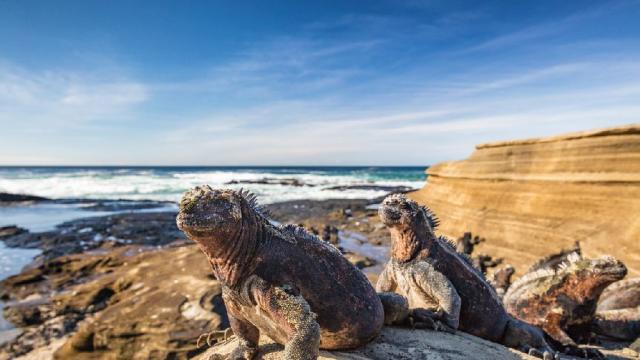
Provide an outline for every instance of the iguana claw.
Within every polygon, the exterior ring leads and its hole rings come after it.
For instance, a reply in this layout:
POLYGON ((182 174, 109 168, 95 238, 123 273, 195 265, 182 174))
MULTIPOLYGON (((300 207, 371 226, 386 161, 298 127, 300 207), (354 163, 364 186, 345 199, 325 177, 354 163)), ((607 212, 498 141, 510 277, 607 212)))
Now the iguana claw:
POLYGON ((225 341, 234 334, 231 328, 228 328, 224 330, 218 330, 207 333, 204 333, 199 336, 196 343, 197 348, 201 347, 201 342, 203 339, 206 340, 206 344, 210 347, 211 346, 220 340, 225 341), (217 340, 214 342, 212 342, 212 339, 217 340))
POLYGON ((412 329, 431 329, 436 331, 440 331, 449 333, 454 334, 456 330, 437 319, 441 314, 428 311, 423 311, 413 310, 409 316, 408 316, 407 320, 412 329))

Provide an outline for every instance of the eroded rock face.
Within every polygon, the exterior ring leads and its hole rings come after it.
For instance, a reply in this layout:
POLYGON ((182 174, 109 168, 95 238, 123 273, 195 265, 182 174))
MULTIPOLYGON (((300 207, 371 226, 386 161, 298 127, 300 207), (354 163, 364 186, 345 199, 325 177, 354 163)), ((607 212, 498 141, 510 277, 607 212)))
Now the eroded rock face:
POLYGON ((610 254, 622 260, 627 266, 632 277, 640 274, 640 194, 640 125, 628 126, 563 135, 554 137, 478 145, 475 152, 466 160, 441 163, 428 169, 429 178, 424 188, 410 195, 415 200, 431 207, 441 220, 440 232, 456 239, 469 231, 492 240, 478 245, 478 251, 501 257, 515 266, 518 275, 539 258, 564 248, 569 248, 578 240, 586 257, 610 254))
POLYGON ((210 267, 196 246, 189 244, 160 249, 135 246, 124 246, 107 252, 89 253, 59 257, 23 272, 2 282, 2 297, 8 301, 4 315, 22 328, 23 334, 0 349, 0 355, 18 356, 46 345, 60 338, 68 338, 63 346, 56 351, 55 357, 61 359, 104 358, 184 358, 202 351, 196 348, 196 340, 201 333, 229 326, 222 298, 220 284, 210 276, 210 267))

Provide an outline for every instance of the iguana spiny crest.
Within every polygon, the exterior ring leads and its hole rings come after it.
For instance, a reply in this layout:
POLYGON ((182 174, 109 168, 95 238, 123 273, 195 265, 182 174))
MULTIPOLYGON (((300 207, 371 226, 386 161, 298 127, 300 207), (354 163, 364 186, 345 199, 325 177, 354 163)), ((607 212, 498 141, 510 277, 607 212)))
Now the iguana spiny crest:
POLYGON ((627 271, 623 263, 610 256, 605 256, 595 259, 584 259, 577 253, 573 253, 567 256, 567 260, 555 268, 542 268, 527 274, 514 282, 508 290, 503 299, 505 305, 510 314, 529 323, 540 326, 553 338, 564 345, 576 345, 576 341, 581 341, 589 337, 591 324, 594 317, 598 299, 603 290, 610 284, 623 278, 627 271))

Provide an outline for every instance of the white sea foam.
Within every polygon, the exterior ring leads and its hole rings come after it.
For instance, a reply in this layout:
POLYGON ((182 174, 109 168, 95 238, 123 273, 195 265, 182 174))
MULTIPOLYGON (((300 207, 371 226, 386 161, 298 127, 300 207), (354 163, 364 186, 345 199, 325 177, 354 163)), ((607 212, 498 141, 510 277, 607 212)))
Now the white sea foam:
POLYGON ((384 178, 376 177, 374 172, 365 170, 359 171, 329 171, 311 170, 307 171, 257 170, 161 170, 121 169, 87 169, 36 171, 25 169, 12 171, 4 169, 0 173, 0 192, 32 194, 52 198, 99 198, 144 199, 178 201, 182 193, 193 186, 207 184, 216 187, 245 188, 257 194, 263 203, 300 199, 357 198, 372 198, 384 195, 385 191, 369 190, 352 190, 344 191, 327 189, 335 186, 364 185, 405 186, 419 189, 423 184, 423 179, 396 177, 384 178), (308 186, 295 186, 275 184, 240 184, 226 185, 232 181, 256 181, 264 178, 275 179, 296 179, 308 186))

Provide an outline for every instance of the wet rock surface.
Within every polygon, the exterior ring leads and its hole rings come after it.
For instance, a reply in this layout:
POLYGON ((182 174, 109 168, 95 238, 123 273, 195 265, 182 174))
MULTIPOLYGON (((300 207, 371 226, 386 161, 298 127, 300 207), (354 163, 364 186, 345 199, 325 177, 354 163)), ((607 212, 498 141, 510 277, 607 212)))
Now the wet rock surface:
POLYGON ((14 225, 10 225, 8 226, 4 226, 0 227, 0 240, 8 238, 17 235, 22 234, 27 232, 27 230, 23 228, 14 225))
POLYGON ((395 186, 373 185, 364 184, 362 185, 351 185, 335 186, 326 188, 323 190, 335 190, 339 191, 360 190, 380 191, 384 191, 390 193, 402 193, 417 190, 410 187, 404 186, 395 186))
POLYGON ((263 179, 251 180, 232 180, 224 184, 227 185, 250 184, 271 185, 275 185, 294 186, 298 187, 307 186, 316 186, 313 184, 309 184, 295 178, 261 178, 263 179))
POLYGON ((183 233, 178 230, 175 224, 176 212, 150 212, 148 213, 127 213, 96 217, 83 218, 58 225, 55 230, 44 232, 37 232, 33 233, 24 231, 17 233, 12 236, 0 237, 8 247, 37 248, 43 250, 41 258, 49 260, 59 256, 83 252, 106 247, 121 246, 127 244, 154 245, 166 245, 178 239, 185 239, 183 233))
POLYGON ((46 201, 50 199, 38 196, 23 194, 14 194, 10 193, 0 192, 0 205, 7 205, 15 203, 31 202, 46 201))

